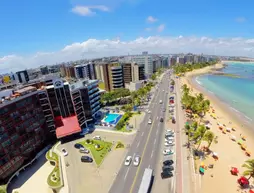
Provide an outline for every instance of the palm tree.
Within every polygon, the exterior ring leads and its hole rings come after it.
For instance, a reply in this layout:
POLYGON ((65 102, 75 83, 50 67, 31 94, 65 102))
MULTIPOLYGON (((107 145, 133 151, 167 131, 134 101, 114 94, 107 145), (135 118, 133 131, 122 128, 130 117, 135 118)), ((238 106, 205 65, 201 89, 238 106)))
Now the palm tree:
POLYGON ((196 142, 196 144, 198 144, 197 150, 198 148, 199 150, 200 145, 207 130, 205 126, 203 125, 199 125, 197 129, 194 134, 193 138, 196 142))
POLYGON ((242 166, 242 167, 247 168, 243 173, 244 176, 249 176, 248 181, 251 177, 254 178, 254 159, 250 159, 246 161, 245 162, 242 166))
POLYGON ((214 133, 211 131, 207 131, 204 136, 204 140, 208 142, 208 148, 210 148, 210 146, 212 143, 215 137, 214 133))
POLYGON ((204 95, 201 93, 199 93, 196 97, 198 102, 202 102, 204 99, 204 95))

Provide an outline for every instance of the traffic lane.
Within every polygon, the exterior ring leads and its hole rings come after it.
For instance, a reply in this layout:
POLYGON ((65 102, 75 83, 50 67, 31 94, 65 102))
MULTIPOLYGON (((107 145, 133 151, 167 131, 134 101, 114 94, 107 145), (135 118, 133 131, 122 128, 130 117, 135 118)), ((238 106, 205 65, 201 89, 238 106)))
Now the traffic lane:
MULTIPOLYGON (((130 166, 125 166, 123 161, 122 166, 117 176, 113 185, 110 190, 110 192, 114 193, 123 192, 128 192, 128 187, 130 183, 131 183, 136 173, 137 167, 132 167, 132 162, 130 166)), ((144 147, 148 134, 145 129, 150 129, 150 127, 151 126, 147 125, 148 120, 147 118, 147 122, 141 122, 143 123, 141 128, 140 127, 140 132, 138 132, 126 156, 132 156, 132 160, 136 154, 142 154, 138 152, 142 152, 142 150, 144 147), (143 126, 144 124, 146 127, 143 126)))
MULTIPOLYGON (((154 115, 157 115, 160 108, 158 105, 154 110, 152 114, 153 118, 152 129, 150 126, 148 134, 150 133, 150 129, 151 129, 151 133, 149 137, 148 135, 149 138, 146 139, 144 146, 142 149, 142 151, 143 157, 142 154, 140 165, 139 167, 142 168, 142 165, 146 165, 148 164, 145 164, 151 160, 147 160, 146 156, 147 148, 146 144, 149 145, 149 141, 151 140, 151 137, 153 133, 155 125, 157 126, 159 122, 158 123, 158 118, 154 115), (144 150, 144 154, 143 152, 144 150)), ((126 186, 131 188, 133 185, 134 182, 135 184, 133 191, 134 189, 134 192, 138 192, 135 190, 136 188, 135 186, 139 187, 140 185, 141 179, 142 181, 143 171, 144 173, 143 169, 139 170, 138 174, 137 175, 137 171, 135 172, 133 178, 127 178, 132 180, 126 181, 126 186), (141 178, 140 180, 138 176, 136 179, 136 181, 132 181, 135 180, 135 176, 140 174, 141 173, 141 178)), ((129 191, 125 189, 124 191, 129 192, 129 191)))
MULTIPOLYGON (((115 181, 113 186, 111 188, 110 192, 118 193, 119 192, 128 192, 130 187, 136 174, 137 167, 128 166, 124 166, 124 162, 123 165, 115 181)), ((131 146, 129 151, 126 157, 129 155, 133 157, 134 153, 135 155, 140 154, 141 156, 142 150, 143 150, 146 143, 149 132, 151 128, 151 125, 146 125, 148 124, 148 120, 147 118, 147 122, 141 122, 143 123, 141 126, 140 131, 136 136, 134 141, 131 146), (137 148, 140 153, 137 153, 137 148)), ((154 110, 152 112, 153 121, 156 119, 155 114, 156 114, 154 110)), ((154 109, 157 110, 158 110, 158 108, 154 109)), ((158 93, 157 97, 159 95, 158 93)))

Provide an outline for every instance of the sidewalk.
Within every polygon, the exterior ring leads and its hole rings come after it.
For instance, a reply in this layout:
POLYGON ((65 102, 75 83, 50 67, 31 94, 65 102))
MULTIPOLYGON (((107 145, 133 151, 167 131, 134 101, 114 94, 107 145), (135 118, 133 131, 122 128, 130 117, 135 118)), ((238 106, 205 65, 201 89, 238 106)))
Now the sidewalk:
POLYGON ((53 152, 57 153, 60 157, 61 166, 63 182, 63 186, 60 190, 59 193, 72 193, 69 190, 68 179, 67 181, 66 167, 63 154, 62 155, 62 151, 61 153, 57 148, 58 147, 60 143, 59 144, 54 146, 53 148, 53 152))

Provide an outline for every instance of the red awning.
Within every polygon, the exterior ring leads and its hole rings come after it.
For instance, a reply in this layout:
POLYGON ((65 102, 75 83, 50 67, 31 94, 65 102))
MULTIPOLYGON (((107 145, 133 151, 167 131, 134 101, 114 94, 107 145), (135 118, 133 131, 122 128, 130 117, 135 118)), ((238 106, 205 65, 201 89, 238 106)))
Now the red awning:
POLYGON ((61 138, 67 136, 72 135, 72 134, 81 132, 81 129, 79 125, 78 120, 76 116, 72 116, 70 117, 63 118, 61 117, 56 117, 55 120, 57 126, 56 133, 57 138, 61 138))

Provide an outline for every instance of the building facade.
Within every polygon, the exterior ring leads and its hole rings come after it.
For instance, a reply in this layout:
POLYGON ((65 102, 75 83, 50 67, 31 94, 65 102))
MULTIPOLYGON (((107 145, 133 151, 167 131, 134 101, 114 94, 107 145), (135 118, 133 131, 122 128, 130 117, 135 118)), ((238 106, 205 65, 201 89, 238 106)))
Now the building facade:
POLYGON ((87 123, 93 121, 99 111, 101 107, 100 100, 100 91, 98 87, 99 80, 83 80, 72 84, 70 87, 71 87, 71 92, 73 100, 74 105, 78 119, 80 126, 82 127, 86 126, 87 128, 87 123))
POLYGON ((16 72, 16 73, 19 83, 25 83, 29 81, 29 76, 27 70, 23 70, 25 71, 20 71, 16 72))
POLYGON ((123 70, 122 65, 121 65, 118 63, 111 63, 107 65, 108 68, 107 73, 108 71, 109 85, 110 91, 115 90, 113 89, 124 88, 124 83, 123 70))
POLYGON ((39 91, 30 87, 29 89, 25 89, 16 91, 12 100, 7 100, 3 101, 0 105, 0 180, 3 182, 9 177, 17 170, 23 165, 34 157, 48 142, 54 136, 51 134, 46 122, 41 104, 38 95, 39 91))
POLYGON ((88 64, 83 64, 75 66, 75 75, 77 79, 84 79, 82 78, 90 79, 94 79, 96 78, 95 73, 94 64, 92 63, 86 63, 88 64))

